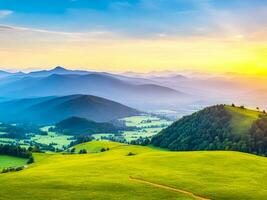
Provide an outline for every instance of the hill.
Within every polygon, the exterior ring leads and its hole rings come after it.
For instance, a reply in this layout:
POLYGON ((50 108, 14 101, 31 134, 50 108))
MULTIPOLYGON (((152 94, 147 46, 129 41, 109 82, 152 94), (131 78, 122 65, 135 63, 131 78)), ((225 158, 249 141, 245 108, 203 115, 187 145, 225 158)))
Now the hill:
POLYGON ((146 147, 127 145, 121 145, 118 143, 98 142, 86 143, 88 149, 107 147, 111 150, 101 153, 77 154, 68 155, 56 154, 35 154, 35 163, 20 172, 0 174, 0 180, 1 184, 0 191, 1 194, 0 199, 40 200, 44 198, 61 200, 74 199, 84 200, 89 199, 103 200, 104 199, 154 200, 165 199, 172 200, 183 199, 181 200, 206 199, 265 199, 267 192, 266 176, 267 160, 266 158, 248 154, 235 152, 223 152, 219 151, 207 152, 169 152, 156 150, 146 147), (130 151, 137 155, 127 156, 130 151))
POLYGON ((70 135, 81 135, 79 134, 85 135, 89 135, 99 133, 114 133, 118 132, 118 128, 116 128, 113 124, 109 123, 98 123, 84 118, 76 117, 71 117, 61 121, 55 125, 54 131, 58 132, 59 133, 70 135))
POLYGON ((262 155, 267 155, 267 116, 264 114, 259 112, 241 108, 221 105, 217 105, 205 109, 189 116, 184 117, 177 121, 167 128, 161 131, 160 133, 153 137, 151 143, 156 146, 158 146, 172 150, 182 151, 199 150, 233 150, 247 152, 262 155))
POLYGON ((36 98, 22 99, 13 101, 0 103, 0 120, 4 121, 13 122, 30 122, 40 124, 54 124, 60 121, 70 117, 75 116, 89 119, 98 122, 105 122, 117 119, 140 114, 140 112, 134 109, 110 100, 90 95, 72 95, 68 96, 56 97, 36 98))

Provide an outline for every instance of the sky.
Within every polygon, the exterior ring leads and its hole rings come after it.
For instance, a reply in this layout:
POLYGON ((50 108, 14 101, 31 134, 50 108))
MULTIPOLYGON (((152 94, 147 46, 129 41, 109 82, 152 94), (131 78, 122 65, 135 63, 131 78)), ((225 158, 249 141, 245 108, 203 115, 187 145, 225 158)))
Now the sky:
POLYGON ((267 75, 267 0, 44 0, 40 1, 34 0, 0 0, 0 69, 18 70, 41 69, 59 65, 74 69, 91 69, 103 71, 133 71, 140 72, 174 70, 192 70, 210 72, 234 72, 263 75, 267 75))

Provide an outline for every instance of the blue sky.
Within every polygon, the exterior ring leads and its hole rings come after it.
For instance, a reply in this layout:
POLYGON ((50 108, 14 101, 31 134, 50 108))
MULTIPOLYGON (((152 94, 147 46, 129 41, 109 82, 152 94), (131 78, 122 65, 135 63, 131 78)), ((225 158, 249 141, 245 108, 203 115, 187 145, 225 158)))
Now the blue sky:
POLYGON ((207 34, 212 33, 214 29, 218 30, 218 26, 214 22, 216 17, 212 13, 213 10, 218 11, 227 15, 232 15, 237 17, 246 15, 255 11, 262 6, 267 4, 266 0, 171 0, 80 0, 0 0, 0 17, 2 12, 0 19, 0 23, 8 25, 28 27, 58 31, 78 32, 82 31, 99 30, 117 31, 123 34, 140 37, 150 36, 154 34, 172 34, 176 35, 199 34, 207 34))
POLYGON ((267 0, 0 0, 0 57, 6 58, 0 60, 0 66, 7 68, 25 69, 30 68, 41 68, 45 66, 61 65, 72 68, 97 69, 97 70, 134 71, 166 70, 187 69, 227 71, 252 71, 256 69, 260 71, 267 71, 267 0))

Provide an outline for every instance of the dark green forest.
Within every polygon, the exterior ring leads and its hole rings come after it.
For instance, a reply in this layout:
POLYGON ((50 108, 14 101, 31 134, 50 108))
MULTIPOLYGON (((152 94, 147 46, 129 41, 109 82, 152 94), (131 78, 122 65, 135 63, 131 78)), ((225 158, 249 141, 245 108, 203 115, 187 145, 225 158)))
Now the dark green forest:
POLYGON ((51 128, 50 131, 54 131, 60 133, 68 135, 89 135, 99 133, 117 133, 119 129, 112 124, 110 123, 100 123, 85 119, 86 118, 75 117, 71 117, 60 122, 55 125, 55 128, 51 128))

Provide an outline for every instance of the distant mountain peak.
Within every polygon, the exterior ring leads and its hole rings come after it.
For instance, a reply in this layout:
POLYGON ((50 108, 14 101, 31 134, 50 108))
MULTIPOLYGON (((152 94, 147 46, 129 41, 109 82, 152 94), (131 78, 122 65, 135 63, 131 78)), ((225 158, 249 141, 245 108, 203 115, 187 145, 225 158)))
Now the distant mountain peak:
POLYGON ((67 69, 65 69, 65 68, 60 66, 56 66, 55 68, 50 71, 67 71, 67 69))

